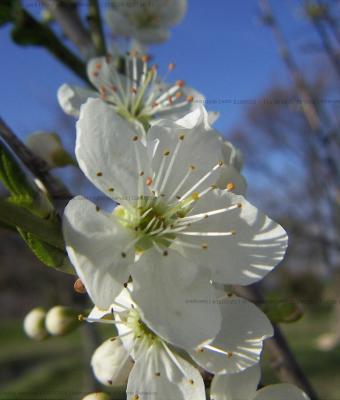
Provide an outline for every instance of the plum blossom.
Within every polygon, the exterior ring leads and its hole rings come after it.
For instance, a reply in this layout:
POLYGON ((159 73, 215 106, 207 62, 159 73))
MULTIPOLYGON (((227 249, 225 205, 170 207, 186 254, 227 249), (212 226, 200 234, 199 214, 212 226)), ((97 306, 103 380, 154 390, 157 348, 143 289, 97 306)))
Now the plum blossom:
MULTIPOLYGON (((287 244, 287 236, 282 227, 260 212, 243 197, 232 192, 244 193, 244 182, 234 167, 228 175, 229 181, 224 182, 224 189, 219 189, 215 183, 229 167, 224 161, 224 146, 218 134, 209 126, 207 112, 201 107, 176 122, 164 120, 151 127, 145 140, 140 132, 117 114, 113 108, 97 99, 91 99, 82 107, 80 119, 77 124, 76 156, 80 167, 90 181, 114 202, 121 203, 111 212, 106 212, 90 201, 79 196, 69 202, 64 215, 64 234, 68 253, 77 273, 87 288, 89 294, 95 304, 104 309, 109 306, 113 295, 117 295, 130 276, 141 287, 152 281, 160 288, 167 287, 167 294, 170 299, 196 282, 203 288, 208 288, 211 279, 219 283, 247 285, 260 280, 282 260, 287 244)), ((163 304, 164 290, 153 293, 155 303, 163 304)))
MULTIPOLYGON (((214 341, 206 340, 194 349, 192 345, 191 335, 195 335, 195 325, 190 328, 184 319, 183 322, 187 328, 184 332, 188 338, 186 345, 180 350, 158 333, 165 319, 159 314, 158 319, 150 324, 146 322, 144 310, 140 309, 134 299, 134 290, 132 284, 128 284, 113 302, 109 310, 101 311, 95 307, 86 320, 90 322, 97 322, 116 325, 118 335, 104 342, 95 352, 92 359, 92 364, 95 375, 101 382, 109 386, 116 386, 122 383, 122 379, 127 379, 127 390, 128 398, 137 399, 176 399, 180 400, 199 399, 205 399, 205 393, 203 380, 197 368, 190 359, 189 354, 196 352, 201 354, 206 351, 210 352, 208 371, 212 369, 230 373, 241 371, 258 363, 264 339, 272 335, 273 331, 270 323, 264 314, 252 304, 235 296, 226 296, 220 304, 225 322, 220 334, 224 336, 223 343, 219 343, 219 348, 215 347, 214 341)), ((163 310, 163 315, 167 313, 171 325, 177 321, 173 320, 172 304, 163 310)), ((200 319, 194 325, 201 324, 203 329, 207 321, 200 319)), ((199 305, 193 303, 189 306, 193 309, 199 305)), ((200 317, 194 312, 196 318, 200 317)))
POLYGON ((134 39, 143 45, 147 44, 163 42, 170 36, 169 28, 174 25, 180 22, 186 13, 187 7, 187 0, 131 0, 133 1, 111 0, 111 6, 107 12, 106 19, 114 35, 126 36, 134 39))
MULTIPOLYGON (((167 84, 159 78, 156 66, 149 66, 147 56, 139 57, 136 52, 132 52, 124 58, 123 67, 125 71, 124 76, 119 69, 117 58, 108 57, 100 57, 90 60, 87 67, 88 77, 95 89, 89 89, 63 84, 58 91, 58 100, 65 113, 78 117, 81 105, 89 98, 100 98, 115 108, 116 112, 124 118, 130 121, 138 121, 146 125, 151 124, 159 118, 177 119, 193 109, 197 104, 204 102, 203 97, 192 89, 186 87, 184 80, 179 80, 172 84, 167 84)), ((210 113, 212 122, 216 119, 216 113, 210 113)), ((175 64, 169 64, 169 72, 174 69, 175 64)))

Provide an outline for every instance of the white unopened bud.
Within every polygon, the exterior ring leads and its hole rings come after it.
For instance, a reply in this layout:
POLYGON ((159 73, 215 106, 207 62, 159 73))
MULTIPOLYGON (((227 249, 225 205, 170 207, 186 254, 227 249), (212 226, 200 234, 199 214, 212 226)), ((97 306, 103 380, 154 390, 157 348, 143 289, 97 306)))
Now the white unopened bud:
POLYGON ((127 384, 128 377, 133 366, 133 362, 124 347, 120 339, 109 339, 96 349, 92 357, 91 363, 94 374, 101 383, 108 386, 117 387, 122 386, 127 384))
POLYGON ((45 327, 45 323, 46 311, 42 308, 38 307, 31 310, 26 316, 23 324, 24 330, 27 336, 35 340, 43 340, 49 335, 45 327))
POLYGON ((39 131, 31 134, 27 137, 26 144, 29 149, 37 156, 42 159, 47 163, 50 168, 67 166, 68 165, 73 165, 76 163, 69 154, 64 148, 62 144, 61 140, 57 134, 52 132, 47 132, 39 131))
POLYGON ((68 307, 60 306, 55 306, 49 310, 46 316, 45 324, 48 332, 52 335, 60 336, 69 333, 77 327, 79 322, 78 319, 78 314, 72 309, 68 307))
POLYGON ((85 396, 82 400, 110 400, 110 396, 105 393, 101 392, 96 392, 98 393, 91 393, 85 396))

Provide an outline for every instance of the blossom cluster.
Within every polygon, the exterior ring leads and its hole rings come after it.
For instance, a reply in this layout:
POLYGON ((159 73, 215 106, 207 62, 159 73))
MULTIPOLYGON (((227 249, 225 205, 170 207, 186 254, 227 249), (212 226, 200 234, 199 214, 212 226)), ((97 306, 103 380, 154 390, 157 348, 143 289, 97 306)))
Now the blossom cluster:
MULTIPOLYGON (((92 363, 94 374, 103 385, 114 387, 126 385, 127 400, 204 400, 210 384, 209 395, 212 400, 253 400, 308 399, 303 392, 291 385, 285 384, 270 386, 257 391, 260 375, 259 364, 264 340, 274 335, 272 325, 264 313, 252 303, 235 295, 232 285, 248 285, 262 280, 284 257, 288 240, 283 228, 260 211, 246 199, 247 184, 242 172, 242 157, 240 151, 224 139, 212 126, 218 115, 205 111, 203 95, 185 86, 182 80, 169 84, 159 79, 156 67, 150 65, 149 57, 134 50, 124 57, 115 55, 95 58, 88 62, 88 77, 93 89, 63 85, 58 92, 59 103, 65 112, 77 118, 76 157, 79 167, 93 185, 107 197, 111 205, 103 208, 79 195, 71 200, 64 211, 63 230, 68 254, 76 272, 94 304, 93 310, 84 320, 112 325, 114 336, 103 343, 94 353, 92 363)), ((161 9, 150 5, 142 9, 115 1, 108 17, 120 35, 127 32, 144 44, 152 38, 159 42, 168 36, 168 27, 182 19, 187 2, 164 0, 161 9)))

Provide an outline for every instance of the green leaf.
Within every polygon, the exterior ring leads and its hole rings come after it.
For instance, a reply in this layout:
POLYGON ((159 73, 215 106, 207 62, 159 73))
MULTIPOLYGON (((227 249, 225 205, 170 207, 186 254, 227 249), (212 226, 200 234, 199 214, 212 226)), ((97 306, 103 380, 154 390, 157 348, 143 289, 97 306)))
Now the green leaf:
POLYGON ((23 171, 18 161, 14 157, 4 143, 0 141, 0 179, 3 183, 6 188, 12 195, 17 196, 24 196, 32 199, 34 196, 34 191, 31 183, 28 179, 26 175, 23 171))
POLYGON ((21 165, 4 143, 0 141, 0 180, 6 188, 11 194, 9 201, 14 204, 19 205, 28 209, 38 216, 45 218, 53 213, 53 207, 46 194, 41 191, 34 182, 24 171, 21 165))
POLYGON ((73 270, 71 266, 68 261, 67 254, 63 251, 41 240, 34 235, 19 228, 18 229, 19 233, 24 240, 38 259, 43 263, 48 266, 59 270, 67 273, 74 274, 73 270))
POLYGON ((42 219, 28 210, 15 204, 3 199, 0 199, 0 221, 3 223, 18 227, 27 232, 31 233, 41 240, 63 251, 64 251, 65 246, 61 228, 61 223, 56 217, 51 220, 42 219))

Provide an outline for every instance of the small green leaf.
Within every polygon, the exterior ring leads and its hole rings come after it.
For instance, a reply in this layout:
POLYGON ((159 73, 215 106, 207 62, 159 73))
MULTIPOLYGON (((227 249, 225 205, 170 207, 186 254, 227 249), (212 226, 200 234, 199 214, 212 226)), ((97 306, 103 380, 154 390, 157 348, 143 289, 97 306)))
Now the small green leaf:
POLYGON ((30 232, 43 241, 63 251, 65 247, 64 241, 61 229, 61 223, 57 218, 53 218, 50 220, 43 219, 33 214, 33 213, 26 209, 10 202, 6 200, 0 199, 0 221, 3 223, 18 227, 27 232, 30 232))
POLYGON ((27 208, 35 214, 44 218, 53 213, 53 207, 46 194, 41 191, 35 183, 24 171, 21 165, 4 143, 0 141, 0 180, 11 195, 9 201, 14 204, 27 208))
POLYGON ((25 196, 28 198, 34 198, 34 191, 31 184, 28 179, 26 175, 23 171, 19 163, 11 153, 4 143, 0 142, 0 179, 3 183, 6 188, 12 195, 17 196, 25 196))
POLYGON ((24 240, 38 259, 43 263, 48 266, 59 270, 65 272, 72 274, 74 273, 72 268, 68 262, 67 256, 65 252, 49 244, 44 242, 38 238, 34 235, 19 228, 18 229, 19 233, 24 240))

